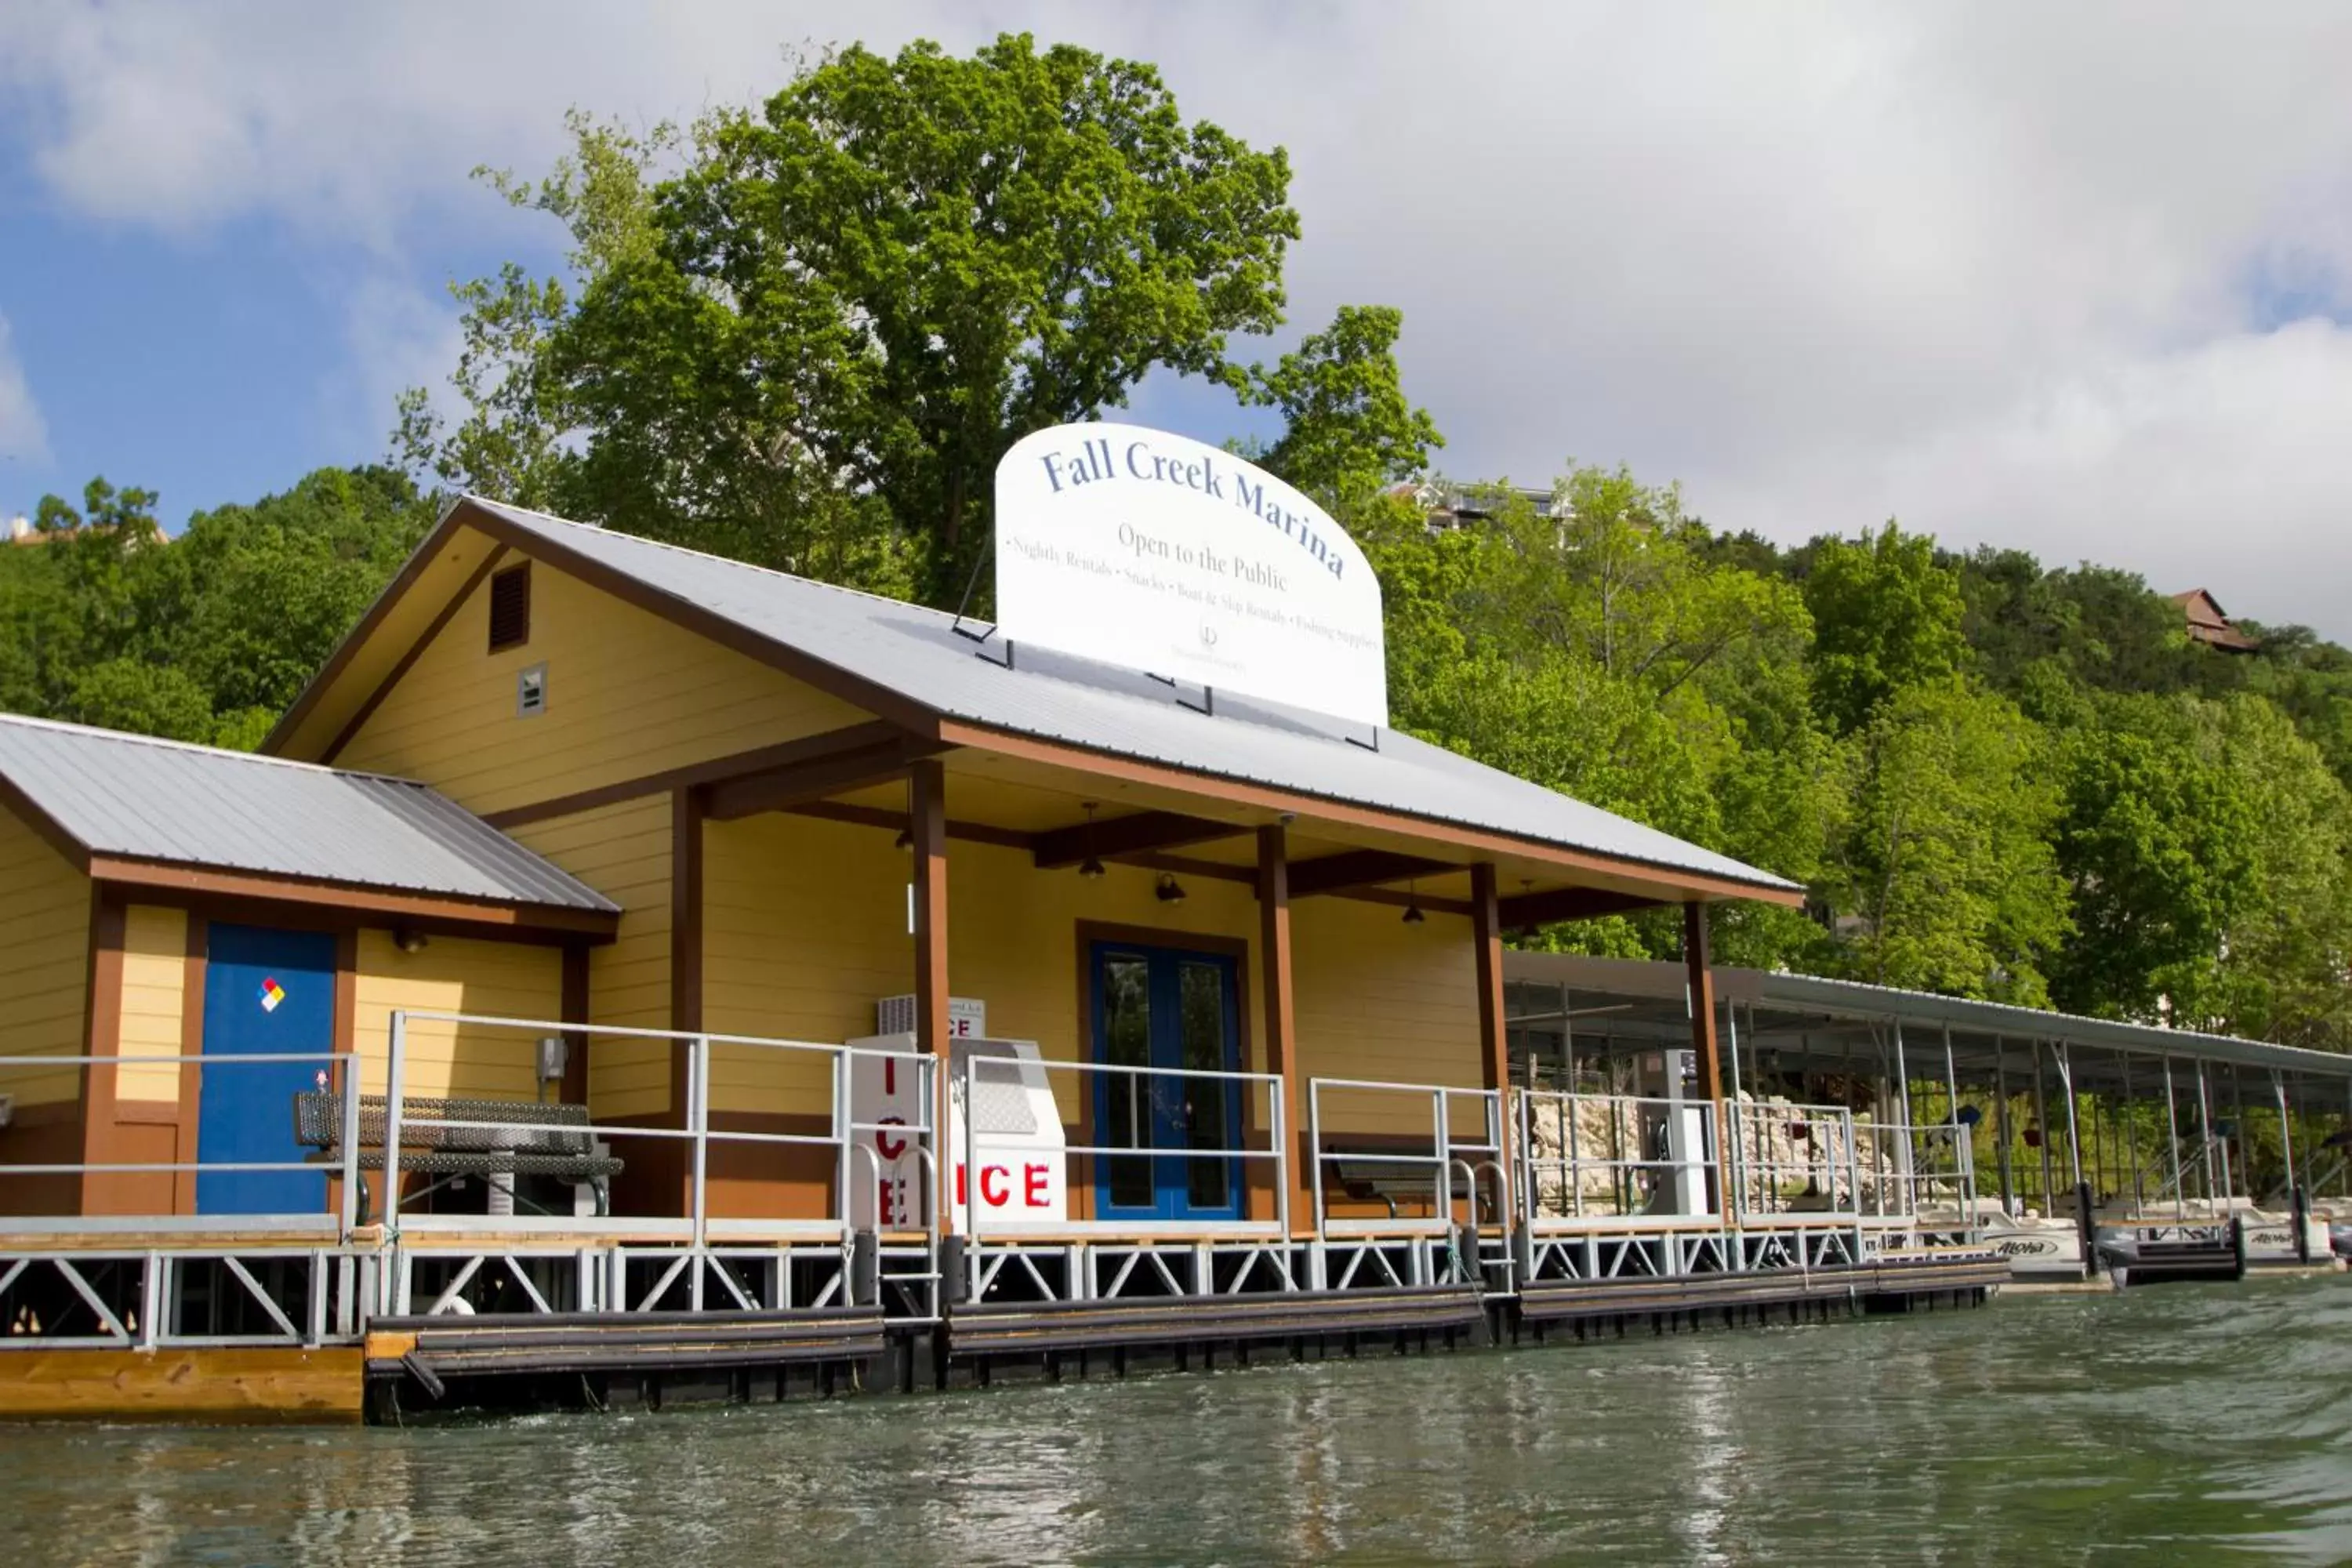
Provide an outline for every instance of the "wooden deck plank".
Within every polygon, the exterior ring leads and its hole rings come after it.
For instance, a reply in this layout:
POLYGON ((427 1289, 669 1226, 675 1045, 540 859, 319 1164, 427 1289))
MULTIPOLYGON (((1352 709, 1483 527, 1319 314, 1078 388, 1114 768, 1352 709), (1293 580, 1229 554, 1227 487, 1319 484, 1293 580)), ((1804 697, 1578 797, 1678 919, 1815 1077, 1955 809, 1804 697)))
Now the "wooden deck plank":
POLYGON ((0 1419, 137 1421, 264 1424, 358 1424, 362 1415, 364 1361, 356 1346, 311 1350, 265 1348, 209 1348, 148 1352, 89 1349, 0 1352, 0 1419))

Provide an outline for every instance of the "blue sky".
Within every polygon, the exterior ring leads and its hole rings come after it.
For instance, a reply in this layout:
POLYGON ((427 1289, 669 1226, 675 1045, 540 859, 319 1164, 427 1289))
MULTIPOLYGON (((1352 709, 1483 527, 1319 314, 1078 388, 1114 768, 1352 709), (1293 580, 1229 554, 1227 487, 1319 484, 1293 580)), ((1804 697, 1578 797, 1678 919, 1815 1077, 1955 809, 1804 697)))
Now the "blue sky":
MULTIPOLYGON (((311 467, 380 457, 399 387, 446 379, 456 344, 444 284, 512 257, 551 266, 560 237, 467 182, 474 163, 544 169, 571 104, 646 121, 773 89, 793 41, 932 36, 961 50, 1007 26, 1158 62, 1187 112, 1291 153, 1306 237, 1288 266, 1293 337, 1348 301, 1402 306, 1407 385, 1447 433, 1449 473, 1540 482, 1574 458, 1674 480, 1709 521, 1792 541, 1897 517, 1959 546, 1987 542, 2133 568, 2164 590, 2207 584, 2234 611, 2352 637, 2352 293, 2351 8, 2285 1, 2231 17, 2191 5, 1832 5, 1768 14, 1742 5, 1318 5, 719 0, 684 8, 527 0, 474 6, 18 2, 0 23, 0 514, 102 474, 162 489, 165 517, 288 486, 311 467)), ((1250 425, 1220 391, 1152 383, 1131 415, 1215 440, 1250 425)))

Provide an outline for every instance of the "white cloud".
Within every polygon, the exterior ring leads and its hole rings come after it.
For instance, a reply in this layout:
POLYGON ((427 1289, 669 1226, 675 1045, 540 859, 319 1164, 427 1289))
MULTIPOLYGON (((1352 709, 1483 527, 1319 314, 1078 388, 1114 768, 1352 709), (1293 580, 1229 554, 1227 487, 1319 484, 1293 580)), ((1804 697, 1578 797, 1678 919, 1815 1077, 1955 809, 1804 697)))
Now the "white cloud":
POLYGON ((5 316, 0 316, 0 458, 47 466, 50 457, 46 422, 13 347, 10 327, 5 316))
MULTIPOLYGON (((190 232, 257 212, 377 253, 366 273, 438 277, 523 235, 463 180, 478 161, 538 167, 557 151, 568 104, 653 121, 775 86, 782 44, 858 36, 883 48, 924 33, 962 49, 1002 25, 1159 61, 1187 111, 1291 152, 1307 237, 1289 268, 1296 325, 1310 329, 1343 300, 1402 305, 1408 383, 1449 432, 1454 471, 1543 477, 1570 455, 1680 479, 1711 521, 1796 537, 1897 515, 1963 544, 1990 540, 2141 569, 2161 588, 2206 583, 2235 611, 2352 634, 2341 593, 2352 500, 2352 349, 2336 325, 2352 312, 2352 8, 2290 2, 2227 13, 2186 5, 961 5, 932 4, 330 8, 290 24, 279 7, 12 9, 0 16, 0 79, 37 102, 37 168, 61 201, 98 217, 190 232), (2311 319, 2280 321, 2284 288, 2311 319)), ((415 313, 378 301, 353 315, 357 338, 404 314, 403 342, 431 342, 415 313)))

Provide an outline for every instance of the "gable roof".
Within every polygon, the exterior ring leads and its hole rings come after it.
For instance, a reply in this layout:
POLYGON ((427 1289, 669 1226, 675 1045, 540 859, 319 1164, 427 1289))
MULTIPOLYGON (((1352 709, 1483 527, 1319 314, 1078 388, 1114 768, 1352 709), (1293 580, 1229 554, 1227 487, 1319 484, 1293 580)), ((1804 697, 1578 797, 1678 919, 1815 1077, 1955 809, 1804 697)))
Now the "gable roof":
MULTIPOLYGON (((465 525, 730 647, 765 658, 881 716, 931 733, 944 721, 1168 768, 1690 875, 1787 900, 1801 889, 1786 879, 1393 731, 1371 731, 1333 718, 1219 691, 1207 715, 1146 674, 1021 645, 1007 668, 1003 643, 976 644, 948 614, 469 496, 454 503, 419 558, 465 525)), ((283 743, 339 670, 331 661, 269 742, 283 743)), ((401 590, 398 581, 351 639, 362 638, 401 590)))
POLYGON ((2233 650, 2252 650, 2259 646, 2255 640, 2238 630, 2209 590, 2198 588, 2170 596, 2172 602, 2182 607, 2188 625, 2189 635, 2197 641, 2233 650))
POLYGON ((0 795, 79 865, 96 873, 121 860, 597 916, 617 914, 617 905, 422 784, 15 715, 0 715, 0 795))

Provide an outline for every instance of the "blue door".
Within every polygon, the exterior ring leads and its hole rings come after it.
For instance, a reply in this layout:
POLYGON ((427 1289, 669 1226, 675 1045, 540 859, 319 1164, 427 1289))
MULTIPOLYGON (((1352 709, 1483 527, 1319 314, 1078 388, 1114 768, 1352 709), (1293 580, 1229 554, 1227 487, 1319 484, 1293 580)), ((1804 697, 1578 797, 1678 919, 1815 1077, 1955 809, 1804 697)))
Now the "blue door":
MULTIPOLYGON (((294 1097, 314 1088, 333 1047, 335 942, 333 935, 214 923, 209 929, 198 1124, 198 1164, 299 1162, 307 1152, 295 1140, 294 1097), (239 1064, 229 1058, 310 1052, 316 1060, 239 1064)), ((326 1205, 326 1176, 304 1172, 200 1171, 196 1182, 197 1212, 207 1215, 321 1213, 326 1205)))
MULTIPOLYGON (((1242 1084, 1229 1080, 1120 1073, 1102 1075, 1096 1099, 1097 1145, 1140 1152, 1097 1158, 1096 1212, 1101 1218, 1234 1219, 1241 1215, 1240 1148, 1242 1084)), ((1095 944, 1091 955, 1095 1059, 1122 1068, 1221 1071, 1238 1069, 1238 1009, 1234 960, 1227 956, 1171 948, 1105 942, 1095 944)))

